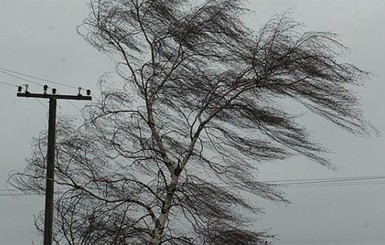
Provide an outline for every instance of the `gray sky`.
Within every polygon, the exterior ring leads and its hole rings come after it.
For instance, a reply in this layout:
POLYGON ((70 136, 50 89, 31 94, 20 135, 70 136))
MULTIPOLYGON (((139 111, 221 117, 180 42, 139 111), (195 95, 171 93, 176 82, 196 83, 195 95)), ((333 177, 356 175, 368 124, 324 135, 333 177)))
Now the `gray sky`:
MULTIPOLYGON (((88 13, 86 1, 40 1, 36 0, 12 1, 0 0, 0 68, 7 68, 35 76, 57 81, 72 86, 90 88, 97 93, 96 85, 98 78, 105 72, 113 70, 113 65, 109 58, 100 54, 76 33, 76 28, 88 13)), ((294 203, 287 207, 264 201, 258 200, 266 212, 255 225, 259 228, 271 228, 271 233, 278 234, 280 240, 275 243, 279 245, 294 244, 336 245, 375 244, 385 244, 385 218, 384 214, 385 198, 385 182, 378 184, 331 186, 322 185, 317 187, 306 185, 283 189, 287 192, 287 198, 294 203)), ((350 53, 341 60, 353 63, 364 69, 376 73, 364 87, 354 88, 361 98, 366 117, 381 131, 385 131, 385 115, 381 106, 384 101, 385 53, 385 16, 383 12, 385 8, 385 0, 355 0, 250 0, 250 8, 256 12, 247 19, 250 26, 257 29, 273 15, 291 8, 295 20, 306 24, 306 30, 333 31, 339 34, 343 44, 350 48, 350 53)), ((14 197, 4 196, 9 173, 14 170, 22 171, 26 163, 24 159, 30 155, 32 138, 47 127, 47 101, 21 98, 16 97, 16 87, 0 84, 0 113, 2 117, 0 132, 0 244, 31 244, 32 239, 39 243, 33 223, 33 215, 43 208, 43 197, 29 196, 14 197)), ((312 115, 304 110, 305 116, 301 119, 314 134, 314 139, 330 148, 334 153, 328 156, 339 167, 339 171, 333 171, 301 157, 282 162, 268 163, 261 166, 260 179, 268 180, 350 177, 365 176, 385 176, 384 151, 385 144, 383 137, 363 138, 354 137, 316 116, 312 115)), ((59 113, 66 115, 80 113, 75 107, 67 102, 59 101, 59 113)), ((19 85, 27 82, 0 73, 0 82, 19 85)), ((76 89, 56 85, 58 91, 63 94, 77 94, 76 89)), ((40 92, 43 88, 29 83, 31 92, 40 92)), ((75 106, 80 108, 86 103, 74 101, 75 106)), ((53 88, 55 84, 47 84, 53 88)))

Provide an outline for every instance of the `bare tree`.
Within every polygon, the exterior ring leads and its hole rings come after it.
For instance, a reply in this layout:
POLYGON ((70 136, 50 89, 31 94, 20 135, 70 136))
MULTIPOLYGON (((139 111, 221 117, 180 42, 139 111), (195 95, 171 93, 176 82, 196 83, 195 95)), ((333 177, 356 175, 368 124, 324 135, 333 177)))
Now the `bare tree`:
MULTIPOLYGON (((363 118, 356 98, 350 91, 350 86, 359 84, 368 74, 352 65, 337 62, 345 48, 331 32, 304 32, 301 26, 285 14, 274 17, 256 33, 244 25, 241 18, 247 10, 240 0, 207 0, 201 1, 173 0, 90 0, 91 13, 79 30, 89 43, 116 60, 116 70, 123 82, 112 85, 102 80, 100 101, 87 107, 85 111, 86 119, 85 124, 76 129, 69 120, 61 120, 58 126, 57 140, 56 183, 59 188, 56 199, 55 241, 59 244, 266 244, 269 234, 255 227, 251 214, 261 212, 256 204, 248 202, 245 193, 280 202, 288 202, 276 186, 258 181, 258 166, 261 162, 287 159, 296 153, 328 167, 333 166, 324 157, 325 149, 311 140, 305 128, 298 123, 295 116, 282 109, 282 104, 292 100, 298 102, 314 113, 355 134, 369 134, 372 128, 363 118)), ((12 176, 12 183, 18 188, 26 191, 43 192, 46 144, 45 135, 35 141, 34 155, 30 158, 25 172, 12 176)))

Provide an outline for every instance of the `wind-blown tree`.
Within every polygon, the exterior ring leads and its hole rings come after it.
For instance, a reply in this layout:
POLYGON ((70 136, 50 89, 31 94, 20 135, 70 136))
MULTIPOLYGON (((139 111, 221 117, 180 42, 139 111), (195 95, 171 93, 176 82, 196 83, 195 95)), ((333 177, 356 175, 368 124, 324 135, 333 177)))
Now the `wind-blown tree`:
MULTIPOLYGON (((58 126, 56 151, 55 182, 58 187, 54 233, 56 244, 265 244, 269 236, 262 228, 257 228, 251 214, 261 211, 257 204, 249 202, 245 195, 253 195, 276 202, 287 202, 277 186, 258 181, 258 167, 261 162, 283 160, 298 153, 329 168, 333 165, 324 157, 325 148, 312 141, 306 129, 296 121, 296 117, 283 109, 282 104, 292 100, 298 102, 314 113, 353 133, 361 135, 370 133, 372 127, 363 118, 356 97, 348 90, 369 75, 353 65, 337 62, 345 48, 331 32, 304 32, 302 25, 294 21, 286 14, 274 17, 257 32, 245 26, 241 18, 248 10, 241 0, 206 0, 202 1, 172 0, 90 0, 91 13, 79 30, 86 40, 99 50, 111 56, 116 62, 116 70, 122 81, 111 84, 102 80, 100 100, 85 109, 85 123, 77 129, 69 120, 61 120, 58 126)), ((42 135, 35 143, 34 154, 28 161, 28 165, 24 173, 14 174, 11 181, 18 189, 43 193, 46 144, 46 136, 42 135)))

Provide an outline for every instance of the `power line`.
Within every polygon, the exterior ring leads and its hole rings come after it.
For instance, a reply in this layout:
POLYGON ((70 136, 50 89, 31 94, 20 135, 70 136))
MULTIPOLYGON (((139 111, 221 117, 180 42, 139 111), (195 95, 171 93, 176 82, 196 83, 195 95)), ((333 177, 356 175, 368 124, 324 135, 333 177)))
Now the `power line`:
POLYGON ((35 98, 34 100, 36 101, 44 107, 44 108, 49 109, 47 105, 44 104, 39 100, 35 98))
MULTIPOLYGON (((5 82, 1 82, 0 80, 0 84, 1 84, 13 87, 19 87, 16 85, 5 82)), ((40 101, 36 99, 35 100, 45 108, 47 109, 49 108, 40 101)))
MULTIPOLYGON (((75 88, 75 89, 79 88, 71 85, 65 84, 60 82, 47 79, 34 76, 17 71, 1 67, 0 68, 0 72, 4 73, 8 75, 9 75, 9 72, 12 73, 20 75, 26 77, 41 81, 50 83, 54 84, 59 85, 70 88, 75 88)), ((23 78, 13 75, 14 76, 20 79, 21 79, 25 80, 24 78, 23 78)), ((30 80, 26 80, 27 81, 29 81, 30 80)), ((41 85, 40 83, 39 85, 41 85)))
MULTIPOLYGON (((364 176, 360 177, 356 177, 334 178, 312 179, 283 180, 271 181, 260 181, 263 183, 273 183, 279 185, 284 188, 286 187, 290 188, 313 187, 332 187, 347 186, 351 186, 372 185, 385 184, 385 176, 364 176)), ((0 189, 0 195, 1 196, 12 196, 15 194, 9 193, 1 193, 2 192, 12 192, 16 193, 19 192, 18 195, 23 195, 22 192, 15 189, 0 189)), ((37 194, 25 194, 28 195, 39 195, 37 194)), ((226 185, 225 187, 231 187, 226 185)))
POLYGON ((0 197, 9 197, 24 196, 36 196, 40 194, 30 193, 25 193, 19 192, 21 193, 15 193, 9 194, 11 193, 7 194, 9 193, 0 193, 0 197))
POLYGON ((291 188, 304 187, 326 187, 349 186, 367 185, 380 184, 385 184, 385 176, 366 176, 364 177, 353 177, 335 178, 313 179, 305 179, 289 180, 267 181, 264 183, 269 183, 279 185, 283 187, 291 188))
MULTIPOLYGON (((81 109, 80 109, 73 103, 69 100, 64 100, 67 102, 77 110, 80 112, 81 115, 82 111, 81 109)), ((58 95, 60 95, 60 93, 55 93, 58 95)), ((80 95, 80 90, 79 93, 80 95)))
POLYGON ((0 73, 2 73, 15 78, 28 82, 29 82, 36 85, 40 86, 44 86, 41 84, 28 79, 26 79, 22 77, 15 75, 12 74, 4 71, 0 69, 0 73))
POLYGON ((311 182, 318 181, 316 182, 329 181, 350 180, 361 180, 376 179, 380 178, 381 179, 385 178, 385 176, 359 176, 357 177, 345 177, 327 178, 317 178, 299 179, 293 179, 283 180, 265 181, 266 182, 273 183, 277 183, 281 184, 286 183, 296 183, 311 182))
MULTIPOLYGON (((26 79, 22 77, 20 77, 23 76, 37 80, 38 80, 59 85, 71 88, 74 88, 79 89, 79 94, 81 89, 82 90, 84 89, 82 88, 73 86, 58 82, 38 77, 30 75, 24 73, 9 69, 1 67, 0 68, 0 73, 2 73, 15 78, 28 82, 32 83, 36 85, 43 86, 43 84, 35 82, 29 79, 26 79), (14 74, 18 74, 16 75, 14 75, 14 74), (10 73, 15 73, 13 74, 10 73)), ((0 82, 0 84, 4 84, 5 85, 14 87, 18 87, 18 85, 15 85, 10 83, 4 82, 0 82)), ((79 109, 79 108, 69 101, 68 101, 73 107, 81 113, 83 112, 79 109)), ((43 106, 48 109, 48 107, 39 101, 40 100, 34 99, 37 101, 43 106)))
MULTIPOLYGON (((44 82, 45 83, 50 83, 63 86, 65 87, 83 90, 85 90, 86 89, 70 85, 60 82, 43 78, 42 78, 17 71, 10 69, 2 67, 0 67, 0 73, 2 73, 15 78, 28 82, 32 83, 36 85, 43 86, 43 84, 35 82, 25 78, 21 77, 19 77, 22 76, 27 77, 33 79, 44 82), (16 76, 18 75, 21 75, 19 76, 16 76), (18 74, 16 75, 13 74, 18 74)), ((1 83, 5 85, 13 86, 18 87, 18 85, 14 85, 9 83, 4 82, 0 82, 1 83)), ((94 98, 99 102, 102 102, 95 96, 94 98)), ((76 108, 80 111, 82 111, 78 109, 80 108, 76 108)))
POLYGON ((1 82, 0 80, 0 84, 1 84, 14 87, 19 87, 16 85, 5 82, 1 82))
POLYGON ((297 243, 303 244, 326 243, 339 242, 337 243, 344 242, 355 242, 362 241, 360 242, 371 241, 377 241, 375 242, 381 241, 385 241, 385 239, 365 238, 359 238, 355 239, 331 239, 313 240, 290 240, 284 241, 286 240, 281 240, 280 239, 279 244, 299 244, 297 243))
POLYGON ((77 107, 77 106, 70 101, 66 101, 74 107, 74 108, 80 112, 81 115, 82 111, 82 110, 77 107))

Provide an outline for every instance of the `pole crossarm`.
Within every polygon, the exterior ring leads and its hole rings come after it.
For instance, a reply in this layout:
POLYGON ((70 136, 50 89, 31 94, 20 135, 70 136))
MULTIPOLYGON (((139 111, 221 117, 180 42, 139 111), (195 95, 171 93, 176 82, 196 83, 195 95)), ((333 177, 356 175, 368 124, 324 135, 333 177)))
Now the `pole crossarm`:
POLYGON ((79 94, 77 95, 66 95, 48 94, 40 94, 27 92, 25 93, 17 93, 17 97, 36 98, 56 99, 77 100, 92 100, 92 97, 79 94))

